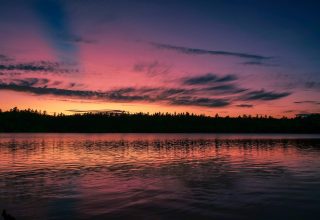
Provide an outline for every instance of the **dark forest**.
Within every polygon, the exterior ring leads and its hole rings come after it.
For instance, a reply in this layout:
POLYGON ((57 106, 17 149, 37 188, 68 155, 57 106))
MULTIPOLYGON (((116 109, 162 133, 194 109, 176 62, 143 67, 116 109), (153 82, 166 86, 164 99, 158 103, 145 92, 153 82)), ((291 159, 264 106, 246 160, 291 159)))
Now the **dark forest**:
POLYGON ((198 133, 202 132, 211 133, 229 133, 233 132, 246 133, 320 133, 320 114, 301 115, 294 118, 275 118, 267 116, 251 116, 246 115, 235 117, 221 117, 217 115, 213 117, 202 115, 196 115, 188 113, 181 113, 177 114, 161 113, 150 114, 142 113, 110 112, 88 113, 68 115, 60 114, 49 115, 48 113, 29 109, 27 110, 21 110, 14 108, 8 111, 0 111, 0 132, 86 132, 90 133, 97 132, 113 132, 136 133, 140 132, 145 133, 157 132, 162 133, 198 133))

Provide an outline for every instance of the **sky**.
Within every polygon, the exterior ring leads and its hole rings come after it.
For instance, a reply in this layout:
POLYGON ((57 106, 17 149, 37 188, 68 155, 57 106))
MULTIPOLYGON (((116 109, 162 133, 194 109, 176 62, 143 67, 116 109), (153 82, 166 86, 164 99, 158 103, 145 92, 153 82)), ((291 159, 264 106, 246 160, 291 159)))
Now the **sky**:
POLYGON ((116 110, 132 112, 189 112, 208 115, 236 116, 245 114, 295 117, 296 114, 320 113, 320 24, 319 1, 271 0, 151 0, 0 0, 0 108, 5 111, 15 107, 22 109, 30 108, 45 111, 51 114, 61 112, 68 114, 90 111, 94 112, 116 110))

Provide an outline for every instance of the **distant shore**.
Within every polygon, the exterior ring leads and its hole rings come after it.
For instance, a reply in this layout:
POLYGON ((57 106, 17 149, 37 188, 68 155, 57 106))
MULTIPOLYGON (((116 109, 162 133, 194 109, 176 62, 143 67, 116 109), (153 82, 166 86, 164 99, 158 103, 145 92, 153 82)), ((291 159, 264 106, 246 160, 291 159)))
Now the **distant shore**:
POLYGON ((315 114, 304 116, 300 116, 293 118, 275 118, 266 116, 264 117, 241 116, 237 117, 221 117, 217 116, 213 117, 202 115, 196 115, 187 113, 177 114, 162 113, 150 114, 139 113, 135 114, 107 112, 105 113, 91 113, 68 115, 59 114, 49 115, 44 112, 29 110, 20 110, 15 108, 8 111, 0 112, 0 132, 34 132, 89 133, 295 133, 316 134, 320 134, 320 114, 315 114))

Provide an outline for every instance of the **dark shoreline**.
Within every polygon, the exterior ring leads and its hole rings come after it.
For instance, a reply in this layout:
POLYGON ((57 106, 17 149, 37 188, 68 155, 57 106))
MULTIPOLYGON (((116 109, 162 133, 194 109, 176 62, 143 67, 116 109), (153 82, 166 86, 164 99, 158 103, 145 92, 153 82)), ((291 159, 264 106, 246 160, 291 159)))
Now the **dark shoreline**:
POLYGON ((136 113, 138 114, 120 113, 91 113, 68 115, 59 114, 57 115, 49 115, 44 112, 40 112, 31 110, 22 110, 14 109, 4 112, 0 112, 0 133, 7 132, 32 133, 36 132, 41 133, 249 133, 256 134, 260 133, 291 134, 320 134, 320 114, 314 114, 302 117, 300 116, 293 118, 275 118, 268 116, 251 116, 227 117, 196 115, 187 113, 179 114, 160 113, 152 114, 136 113))
POLYGON ((191 132, 193 131, 187 132, 136 132, 132 131, 128 132, 103 132, 95 131, 93 132, 83 131, 35 131, 0 131, 0 134, 215 134, 219 135, 228 134, 237 134, 241 135, 246 134, 263 135, 261 134, 273 135, 271 134, 280 135, 320 135, 320 132, 308 133, 298 133, 290 132, 292 133, 286 132, 191 132))

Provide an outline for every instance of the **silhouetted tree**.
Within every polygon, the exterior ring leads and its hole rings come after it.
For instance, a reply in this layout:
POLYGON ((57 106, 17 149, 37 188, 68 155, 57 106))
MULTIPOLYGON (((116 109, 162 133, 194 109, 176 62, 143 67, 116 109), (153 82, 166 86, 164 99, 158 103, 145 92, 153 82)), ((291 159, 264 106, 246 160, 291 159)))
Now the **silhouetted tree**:
POLYGON ((213 117, 203 115, 198 115, 187 113, 176 113, 172 114, 159 112, 152 114, 139 112, 141 113, 130 114, 126 112, 122 112, 118 113, 114 112, 86 113, 82 114, 66 115, 62 113, 50 115, 45 112, 30 109, 24 110, 20 110, 16 107, 6 111, 0 111, 0 132, 237 132, 256 133, 260 132, 269 133, 320 133, 320 114, 314 114, 299 116, 292 118, 283 117, 278 119, 270 116, 259 116, 253 117, 249 115, 245 115, 236 117, 223 117, 216 115, 213 117))

